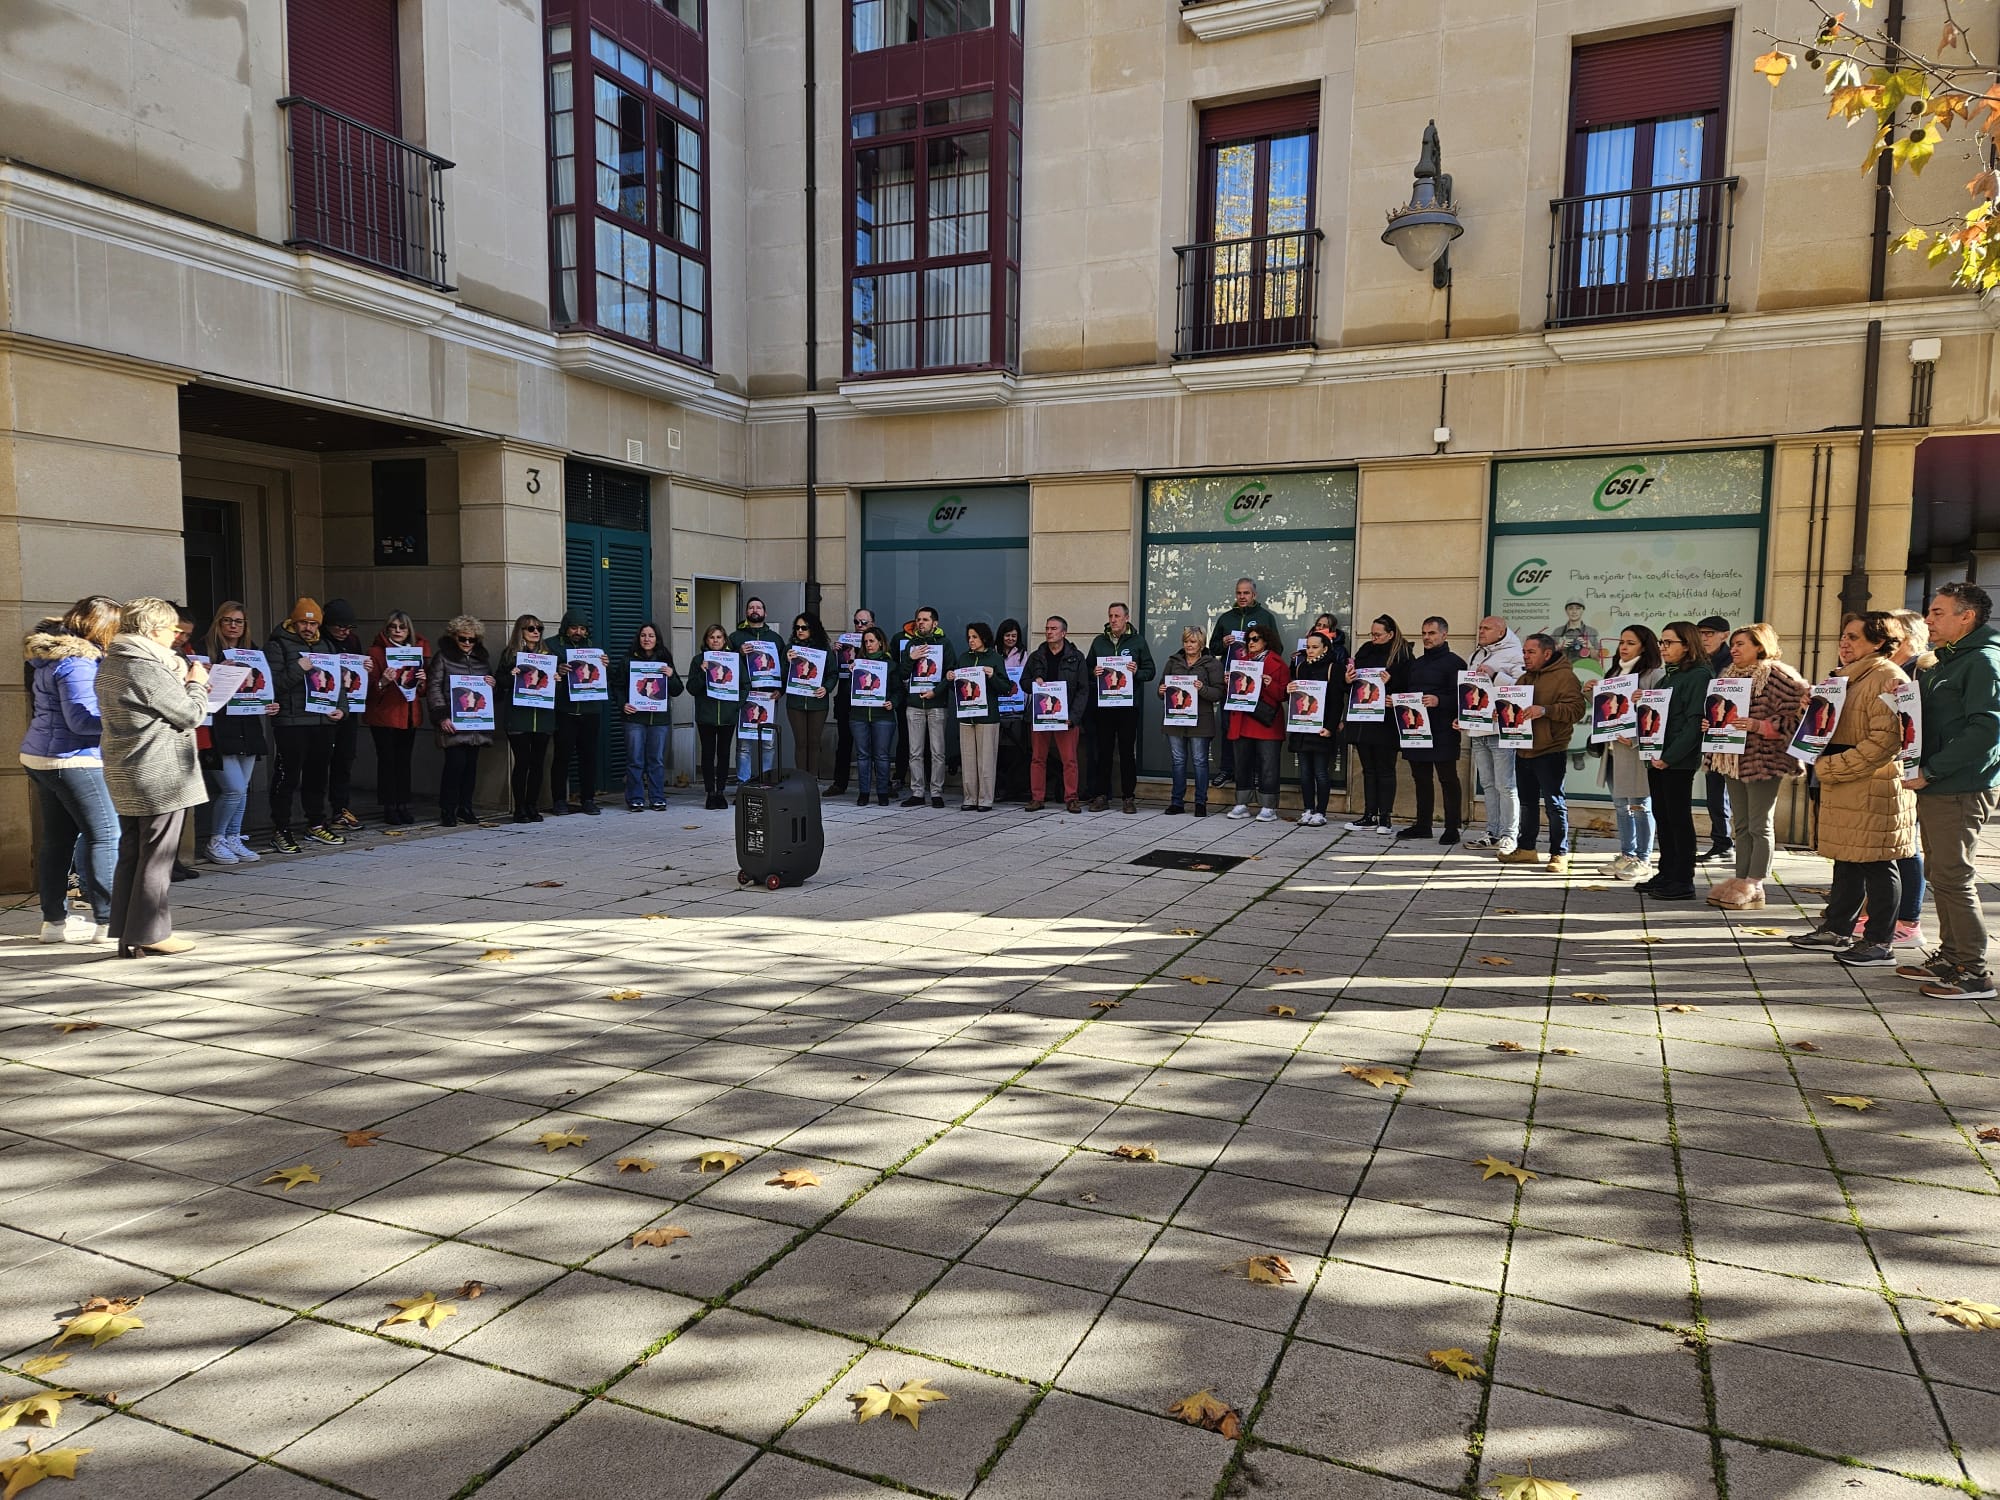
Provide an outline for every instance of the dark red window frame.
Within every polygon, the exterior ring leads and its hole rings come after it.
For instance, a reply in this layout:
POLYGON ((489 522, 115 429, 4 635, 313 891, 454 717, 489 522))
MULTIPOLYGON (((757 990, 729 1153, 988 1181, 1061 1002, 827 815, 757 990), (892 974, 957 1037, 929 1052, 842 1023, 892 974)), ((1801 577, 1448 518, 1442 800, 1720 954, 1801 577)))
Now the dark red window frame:
POLYGON ((844 313, 849 332, 843 366, 849 378, 888 378, 994 369, 1016 370, 1019 362, 1020 186, 1024 59, 1018 3, 994 0, 992 25, 862 52, 854 51, 854 3, 843 0, 845 54, 843 131, 844 313), (988 137, 987 238, 984 252, 932 255, 928 252, 928 156, 930 143, 941 138, 983 133, 988 137), (915 159, 913 258, 857 266, 857 169, 861 152, 901 144, 911 145, 915 159), (929 309, 928 271, 982 263, 989 265, 986 358, 935 364, 925 363, 925 322, 929 309), (913 363, 856 369, 856 282, 905 272, 916 276, 913 363), (990 91, 993 110, 986 120, 925 122, 927 105, 942 112, 950 101, 990 91), (855 116, 913 108, 914 124, 857 138, 854 133, 855 116))
POLYGON ((558 329, 584 329, 674 361, 707 369, 713 362, 715 308, 712 251, 713 242, 711 120, 713 103, 709 86, 707 0, 702 0, 699 27, 691 27, 656 0, 548 0, 544 20, 544 70, 547 131, 551 324, 558 329), (702 347, 698 355, 664 346, 660 338, 659 285, 651 280, 650 337, 642 338, 601 322, 597 300, 596 227, 599 219, 647 240, 653 269, 662 248, 700 265, 703 286, 702 347), (596 200, 596 80, 602 77, 643 103, 646 218, 643 223, 602 207, 596 200), (692 127, 700 140, 700 189, 701 245, 692 247, 664 231, 659 223, 661 118, 692 127), (594 29, 645 59, 650 66, 701 97, 702 109, 696 119, 593 55, 590 38, 594 29), (554 191, 554 66, 570 63, 574 189, 570 203, 557 204, 554 191), (567 216, 575 221, 575 301, 564 318, 559 222, 567 216), (569 27, 569 50, 558 52, 551 45, 556 28, 569 27))

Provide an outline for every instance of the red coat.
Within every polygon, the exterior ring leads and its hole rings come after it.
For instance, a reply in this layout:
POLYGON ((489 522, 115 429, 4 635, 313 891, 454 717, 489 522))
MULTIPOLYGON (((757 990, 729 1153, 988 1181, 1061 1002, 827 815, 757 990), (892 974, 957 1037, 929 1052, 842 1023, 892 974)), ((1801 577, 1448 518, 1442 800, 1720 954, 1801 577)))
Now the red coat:
POLYGON ((1259 723, 1252 713, 1234 712, 1227 714, 1229 739, 1245 739, 1282 741, 1286 734, 1286 706, 1290 673, 1282 657, 1275 651, 1267 651, 1263 657, 1263 673, 1260 688, 1260 701, 1277 707, 1277 716, 1270 725, 1259 723))
MULTIPOLYGON (((413 730, 422 726, 425 693, 419 692, 413 700, 406 700, 400 687, 388 679, 385 649, 390 643, 379 631, 369 651, 370 667, 369 691, 362 722, 372 727, 413 730)), ((419 635, 403 644, 418 647, 427 663, 432 655, 430 644, 419 635)))

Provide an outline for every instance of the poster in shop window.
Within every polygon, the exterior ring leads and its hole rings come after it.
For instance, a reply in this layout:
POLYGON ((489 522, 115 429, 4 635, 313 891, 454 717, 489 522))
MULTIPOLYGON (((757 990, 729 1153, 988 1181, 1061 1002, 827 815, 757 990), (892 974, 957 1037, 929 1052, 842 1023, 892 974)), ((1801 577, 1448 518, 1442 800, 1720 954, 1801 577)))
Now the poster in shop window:
POLYGON ((1672 696, 1671 689, 1663 688, 1640 689, 1637 695, 1636 724, 1638 747, 1644 753, 1656 755, 1663 750, 1666 730, 1666 723, 1672 696))
POLYGON ((1033 730, 1060 732, 1069 729, 1069 688, 1067 682, 1057 681, 1034 682, 1030 690, 1033 730))
POLYGON ((1287 732, 1317 736, 1326 727, 1325 721, 1330 683, 1319 679, 1295 679, 1289 684, 1287 732))
POLYGON ((958 668, 951 673, 957 717, 962 720, 983 720, 987 715, 990 698, 986 668, 979 666, 958 668))
POLYGON ((741 694, 741 659, 738 653, 730 651, 708 651, 703 653, 701 666, 706 696, 717 701, 736 702, 741 694))
POLYGON ((1753 684, 1749 678, 1717 678, 1709 683, 1703 705, 1703 727, 1702 750, 1705 754, 1742 755, 1746 750, 1753 684))
POLYGON ((757 638, 748 638, 741 643, 741 654, 747 668, 751 687, 760 690, 776 690, 783 686, 776 643, 757 638))
POLYGON ((889 662, 857 657, 851 667, 851 704, 856 709, 879 709, 887 706, 889 687, 889 662))
POLYGON ((1200 678, 1194 675, 1169 674, 1164 677, 1164 726, 1171 728, 1196 728, 1199 722, 1199 696, 1200 678))
POLYGON ((1135 703, 1136 668, 1134 658, 1128 654, 1100 657, 1095 665, 1097 704, 1100 708, 1132 708, 1135 703))
POLYGON ((1495 702, 1495 722, 1500 747, 1512 749, 1532 749, 1534 740, 1534 722, 1528 712, 1533 706, 1534 689, 1532 684, 1495 687, 1492 691, 1495 702))
POLYGON ((482 677, 453 675, 449 679, 449 717, 453 734, 494 730, 496 726, 493 688, 482 677))
POLYGON ((553 711, 555 704, 557 657, 552 653, 516 652, 512 666, 512 704, 516 709, 536 711, 553 711))
POLYGON ((250 668, 250 674, 230 700, 225 712, 226 716, 242 716, 263 715, 274 699, 270 670, 266 656, 262 650, 251 648, 224 648, 223 655, 225 661, 250 668))
MULTIPOLYGON (((385 662, 385 680, 394 684, 403 696, 406 703, 414 701, 417 693, 416 678, 425 666, 422 649, 415 646, 386 646, 384 650, 385 662)), ((553 657, 547 657, 548 666, 545 670, 553 672, 553 657)))
POLYGON ((815 699, 821 695, 826 685, 827 652, 822 649, 795 645, 788 648, 789 665, 787 674, 786 691, 789 695, 815 699))
POLYGON ((658 712, 669 708, 669 684, 666 663, 657 661, 634 661, 629 664, 629 704, 636 710, 643 712, 658 712))
POLYGON ((1590 701, 1591 715, 1590 743, 1599 744, 1636 735, 1637 694, 1639 690, 1638 675, 1633 673, 1604 676, 1592 684, 1590 701))
POLYGON ((1399 747, 1403 750, 1433 749, 1433 736, 1429 710, 1423 701, 1425 695, 1420 693, 1399 693, 1390 695, 1397 729, 1399 747))
POLYGON ((1902 768, 1902 780, 1908 784, 1919 776, 1922 747, 1922 710, 1920 689, 1915 682, 1906 682, 1881 695, 1881 700, 1897 714, 1901 747, 1898 758, 1902 768))
POLYGON ((340 711, 340 657, 338 653, 305 653, 304 658, 305 712, 330 716, 340 711))
POLYGON ((1260 702, 1265 663, 1262 657, 1245 657, 1231 663, 1227 669, 1227 688, 1224 706, 1226 712, 1253 713, 1260 702))
POLYGON ((608 703, 609 687, 606 654, 601 648, 576 647, 566 649, 565 669, 568 675, 570 702, 575 703, 608 703))
POLYGON ((1829 746, 1843 708, 1848 684, 1846 678, 1830 677, 1813 687, 1787 753, 1802 765, 1813 766, 1829 746))
POLYGON ((1387 717, 1388 701, 1388 674, 1385 668, 1357 668, 1348 692, 1347 721, 1351 723, 1383 723, 1387 717))

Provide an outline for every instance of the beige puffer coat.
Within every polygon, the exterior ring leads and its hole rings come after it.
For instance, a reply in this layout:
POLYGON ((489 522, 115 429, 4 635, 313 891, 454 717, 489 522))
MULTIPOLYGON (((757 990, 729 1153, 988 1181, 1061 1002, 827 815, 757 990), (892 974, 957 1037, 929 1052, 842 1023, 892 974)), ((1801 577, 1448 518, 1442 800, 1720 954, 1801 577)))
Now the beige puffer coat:
POLYGON ((1831 743, 1853 748, 1820 757, 1815 768, 1821 787, 1817 847, 1820 854, 1835 860, 1862 863, 1908 858, 1916 852, 1915 794, 1903 784, 1896 756, 1902 739, 1896 714, 1880 697, 1909 679, 1884 656, 1871 656, 1837 670, 1848 683, 1846 697, 1831 743))

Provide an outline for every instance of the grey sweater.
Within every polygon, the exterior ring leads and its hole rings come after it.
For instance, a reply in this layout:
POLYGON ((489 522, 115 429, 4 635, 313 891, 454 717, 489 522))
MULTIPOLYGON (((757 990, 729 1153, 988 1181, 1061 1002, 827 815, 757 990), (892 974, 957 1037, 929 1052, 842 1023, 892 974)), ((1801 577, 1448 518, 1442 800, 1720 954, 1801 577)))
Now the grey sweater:
POLYGON ((103 728, 101 745, 104 775, 115 810, 122 816, 151 817, 202 804, 209 800, 198 767, 195 731, 206 711, 206 686, 186 681, 184 660, 148 638, 122 633, 109 645, 97 674, 97 693, 103 728))

